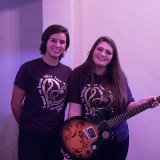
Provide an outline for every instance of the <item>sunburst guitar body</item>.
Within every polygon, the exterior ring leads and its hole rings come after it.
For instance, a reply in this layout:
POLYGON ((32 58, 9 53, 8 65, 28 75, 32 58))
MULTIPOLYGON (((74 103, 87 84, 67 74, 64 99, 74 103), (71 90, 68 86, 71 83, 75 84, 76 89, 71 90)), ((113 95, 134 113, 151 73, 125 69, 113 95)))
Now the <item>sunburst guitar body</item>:
POLYGON ((113 138, 112 134, 111 134, 110 130, 107 126, 106 121, 103 121, 98 124, 96 123, 91 122, 91 120, 87 120, 80 117, 74 117, 66 121, 65 122, 61 133, 62 135, 62 142, 63 148, 69 155, 75 159, 88 159, 95 155, 98 150, 100 145, 103 141, 104 139, 108 139, 108 140, 113 138))
MULTIPOLYGON (((69 154, 73 159, 84 159, 82 160, 89 159, 95 155, 103 141, 106 140, 110 140, 114 138, 114 137, 111 131, 112 128, 122 122, 147 109, 151 107, 151 106, 155 100, 154 99, 150 101, 132 109, 128 110, 128 111, 113 118, 108 120, 102 120, 98 121, 93 119, 84 119, 80 117, 74 117, 65 121, 62 127, 61 134, 62 146, 65 152, 69 154)), ((160 96, 155 99, 159 102, 160 102, 160 96)), ((96 118, 99 119, 101 118, 98 118, 103 116, 100 116, 96 118)))

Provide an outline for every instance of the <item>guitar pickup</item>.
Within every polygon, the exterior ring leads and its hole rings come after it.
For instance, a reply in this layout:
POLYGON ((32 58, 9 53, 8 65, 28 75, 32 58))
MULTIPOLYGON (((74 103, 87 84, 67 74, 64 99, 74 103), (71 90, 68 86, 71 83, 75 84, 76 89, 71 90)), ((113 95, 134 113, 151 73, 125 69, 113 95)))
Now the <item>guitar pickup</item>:
POLYGON ((94 127, 89 127, 85 129, 83 129, 83 132, 86 136, 88 140, 92 140, 96 138, 97 138, 97 136, 93 128, 94 127))

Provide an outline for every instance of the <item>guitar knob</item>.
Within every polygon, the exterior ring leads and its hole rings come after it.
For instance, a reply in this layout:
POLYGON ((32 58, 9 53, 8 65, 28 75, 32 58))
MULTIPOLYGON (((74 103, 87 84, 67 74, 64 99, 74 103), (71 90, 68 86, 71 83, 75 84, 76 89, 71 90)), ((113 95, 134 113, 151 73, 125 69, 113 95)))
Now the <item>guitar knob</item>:
POLYGON ((102 133, 102 137, 105 139, 109 138, 109 132, 105 131, 102 133))
POLYGON ((80 153, 79 158, 82 158, 82 155, 80 153))
POLYGON ((91 152, 88 150, 85 152, 88 154, 91 152))

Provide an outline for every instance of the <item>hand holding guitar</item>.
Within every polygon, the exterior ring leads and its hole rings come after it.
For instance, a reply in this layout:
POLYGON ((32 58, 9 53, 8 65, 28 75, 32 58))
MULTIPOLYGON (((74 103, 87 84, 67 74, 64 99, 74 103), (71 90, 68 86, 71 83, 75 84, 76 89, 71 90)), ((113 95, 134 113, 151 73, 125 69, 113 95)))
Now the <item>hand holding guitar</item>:
POLYGON ((160 105, 160 102, 155 98, 157 97, 151 97, 152 99, 152 104, 150 108, 155 108, 155 107, 160 105))
POLYGON ((128 106, 128 110, 142 105, 148 103, 149 103, 150 106, 148 107, 153 108, 154 108, 159 105, 160 105, 159 101, 157 100, 159 99, 154 96, 152 96, 150 97, 141 99, 141 100, 135 102, 131 102, 128 106))

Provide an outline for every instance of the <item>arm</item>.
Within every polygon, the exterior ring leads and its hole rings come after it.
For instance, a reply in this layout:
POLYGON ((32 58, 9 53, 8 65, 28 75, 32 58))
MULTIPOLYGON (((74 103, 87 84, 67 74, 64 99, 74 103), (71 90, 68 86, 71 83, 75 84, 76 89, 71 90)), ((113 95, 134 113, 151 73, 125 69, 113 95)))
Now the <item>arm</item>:
POLYGON ((81 116, 81 110, 82 112, 81 108, 81 105, 77 103, 72 103, 71 101, 69 104, 68 117, 69 118, 76 116, 81 116))
POLYGON ((19 122, 22 110, 22 106, 25 95, 25 91, 20 88, 19 87, 15 85, 13 89, 13 92, 11 102, 11 106, 13 114, 17 122, 18 124, 19 122))

